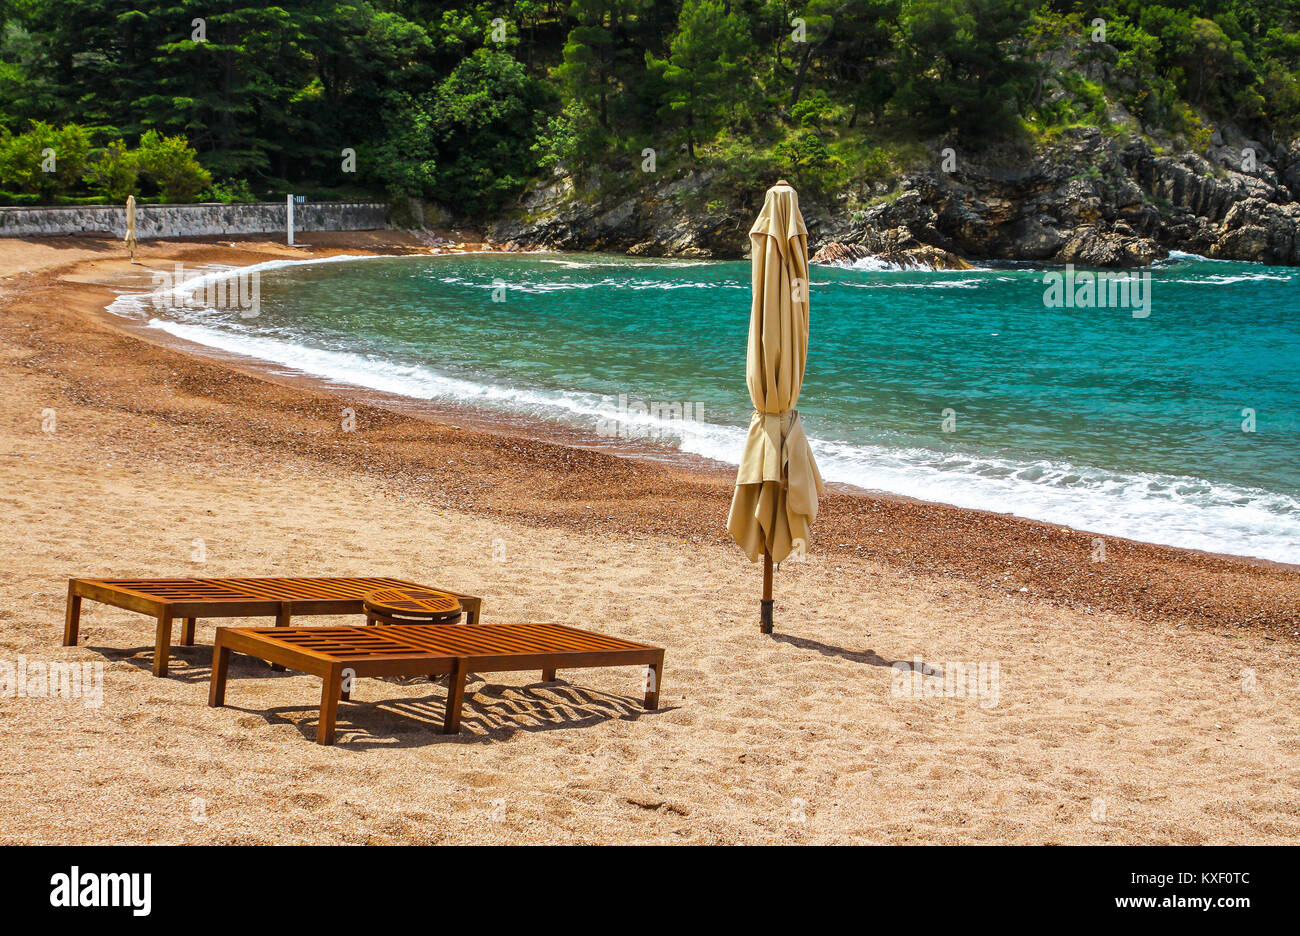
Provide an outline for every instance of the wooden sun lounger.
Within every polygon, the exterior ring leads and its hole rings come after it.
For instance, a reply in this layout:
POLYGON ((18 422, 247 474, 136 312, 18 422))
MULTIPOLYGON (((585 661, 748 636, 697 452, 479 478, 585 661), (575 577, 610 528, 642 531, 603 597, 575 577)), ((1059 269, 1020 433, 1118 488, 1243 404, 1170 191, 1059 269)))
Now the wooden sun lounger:
POLYGON ((657 709, 664 654, 664 649, 555 624, 475 625, 447 626, 402 625, 379 627, 217 628, 208 705, 223 706, 231 651, 239 652, 322 678, 322 695, 316 741, 325 745, 333 743, 338 702, 348 698, 354 678, 369 676, 407 676, 451 674, 443 732, 458 732, 467 672, 494 672, 541 669, 544 682, 555 678, 556 669, 647 664, 649 669, 644 700, 646 709, 657 709))
MULTIPOLYGON (((333 577, 311 578, 224 578, 126 579, 122 580, 70 579, 63 645, 74 646, 78 638, 82 598, 145 614, 157 619, 153 672, 158 677, 167 673, 173 619, 183 619, 182 645, 192 646, 197 618, 215 618, 273 616, 277 627, 287 627, 294 615, 362 614, 364 595, 378 589, 428 587, 398 579, 333 577)), ((479 597, 451 592, 459 599, 469 624, 478 622, 481 602, 479 597)))

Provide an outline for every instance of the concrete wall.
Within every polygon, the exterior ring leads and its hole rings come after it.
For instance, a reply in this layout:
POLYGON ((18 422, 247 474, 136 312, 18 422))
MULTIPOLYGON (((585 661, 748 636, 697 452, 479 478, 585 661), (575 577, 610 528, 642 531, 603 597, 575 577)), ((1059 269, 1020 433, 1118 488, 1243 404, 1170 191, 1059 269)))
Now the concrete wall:
MULTIPOLYGON (((286 227, 286 206, 284 201, 234 204, 138 204, 136 209, 137 237, 142 240, 150 238, 273 233, 283 235, 286 227)), ((0 207, 0 236, 20 236, 74 234, 110 234, 119 238, 125 236, 125 206, 85 206, 25 207, 0 207)), ((358 230, 386 228, 386 206, 381 203, 344 202, 307 203, 294 205, 295 231, 358 230)))

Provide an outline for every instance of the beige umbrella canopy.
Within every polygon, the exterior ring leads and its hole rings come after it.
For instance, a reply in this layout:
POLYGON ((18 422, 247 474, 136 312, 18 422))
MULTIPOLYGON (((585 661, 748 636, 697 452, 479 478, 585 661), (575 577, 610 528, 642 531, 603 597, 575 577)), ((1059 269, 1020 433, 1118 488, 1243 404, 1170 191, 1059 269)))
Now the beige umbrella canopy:
POLYGON ((752 299, 746 375, 754 410, 739 469, 727 528, 752 562, 765 558, 761 628, 764 633, 772 632, 771 564, 805 550, 823 486, 796 408, 804 375, 809 333, 809 273, 806 228, 799 209, 797 192, 783 179, 767 191, 764 206, 750 232, 752 251, 752 299))
POLYGON ((124 242, 129 252, 131 261, 134 262, 134 253, 136 249, 136 206, 134 196, 129 194, 126 203, 126 230, 124 242))

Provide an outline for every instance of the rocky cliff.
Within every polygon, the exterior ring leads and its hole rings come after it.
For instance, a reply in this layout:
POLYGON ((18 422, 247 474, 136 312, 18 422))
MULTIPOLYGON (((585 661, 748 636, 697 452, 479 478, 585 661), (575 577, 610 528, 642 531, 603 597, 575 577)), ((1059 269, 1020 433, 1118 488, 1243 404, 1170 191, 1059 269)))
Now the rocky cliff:
MULTIPOLYGON (((1259 143, 1217 133, 1207 153, 1162 154, 1141 135, 1078 127, 1052 145, 1025 152, 953 155, 945 162, 936 151, 934 166, 901 173, 889 182, 827 196, 804 191, 802 201, 812 247, 824 262, 874 255, 934 266, 959 266, 968 261, 995 259, 1116 267, 1145 265, 1175 249, 1217 258, 1300 266, 1300 141, 1271 149, 1259 143)), ((768 179, 755 181, 755 192, 729 197, 719 184, 717 172, 707 170, 664 179, 649 174, 616 192, 598 192, 562 175, 527 191, 513 215, 494 224, 490 237, 518 248, 622 250, 634 255, 736 258, 748 251, 747 232, 768 179)))

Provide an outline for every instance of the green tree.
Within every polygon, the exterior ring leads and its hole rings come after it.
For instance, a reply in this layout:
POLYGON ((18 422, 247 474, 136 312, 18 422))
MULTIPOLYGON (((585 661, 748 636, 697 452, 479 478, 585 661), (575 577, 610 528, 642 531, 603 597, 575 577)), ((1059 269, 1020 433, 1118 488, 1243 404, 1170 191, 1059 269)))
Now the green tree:
POLYGON ((341 149, 347 145, 357 149, 368 178, 383 177, 383 168, 369 163, 376 144, 394 139, 398 115, 439 81, 442 52, 429 26, 365 2, 326 5, 303 26, 310 37, 302 43, 312 71, 289 105, 294 118, 314 128, 314 132, 295 142, 294 149, 286 154, 284 175, 294 170, 334 182, 339 181, 341 149))
POLYGON ((1264 99, 1267 118, 1281 138, 1294 138, 1300 134, 1300 31, 1290 33, 1278 28, 1268 30, 1262 43, 1263 53, 1261 92, 1264 99))
POLYGON ((562 49, 562 63, 555 69, 555 75, 566 92, 591 110, 601 129, 607 131, 611 129, 610 102, 623 86, 619 75, 636 56, 629 55, 625 43, 628 24, 638 10, 654 6, 653 0, 574 0, 570 8, 570 14, 576 22, 568 34, 562 49))
POLYGON ((382 181, 390 195, 396 198, 411 196, 426 197, 433 195, 437 169, 437 150, 432 129, 433 120, 423 99, 408 94, 392 94, 387 99, 384 109, 385 134, 373 153, 373 159, 362 159, 370 168, 370 174, 382 181))
MULTIPOLYGON (((143 27, 151 31, 153 81, 138 101, 140 128, 184 133, 204 155, 205 165, 224 175, 273 170, 282 174, 301 148, 297 142, 309 126, 294 115, 293 104, 299 91, 310 82, 310 63, 303 46, 310 40, 303 26, 308 14, 299 6, 221 4, 214 8, 204 0, 190 0, 177 7, 142 16, 163 18, 165 27, 149 22, 143 27)), ((140 17, 133 13, 121 17, 133 25, 140 17)))
POLYGON ((894 95, 895 83, 895 52, 893 44, 894 25, 898 20, 900 0, 864 0, 853 8, 852 13, 841 17, 823 49, 827 84, 832 97, 846 101, 851 106, 850 127, 856 125, 861 112, 866 111, 876 125, 882 122, 885 108, 894 95))
POLYGON ((10 126, 23 121, 52 117, 57 108, 58 97, 50 78, 52 68, 45 45, 18 21, 0 22, 0 126, 10 126))
POLYGON ((799 19, 803 20, 804 36, 803 41, 790 43, 799 50, 795 54, 796 63, 790 93, 790 106, 794 107, 799 101, 809 75, 809 70, 818 56, 826 47, 836 33, 838 25, 847 8, 853 5, 842 0, 810 0, 800 11, 799 19))
POLYGON ((523 65, 509 53, 480 49, 457 66, 438 88, 432 101, 433 130, 440 155, 436 192, 446 204, 465 203, 483 213, 499 210, 506 198, 520 191, 537 165, 533 150, 542 95, 537 84, 527 73, 523 65))
POLYGON ((1028 19, 1027 0, 903 0, 899 25, 899 89, 897 98, 921 133, 953 131, 971 141, 995 139, 1013 126, 1021 98, 1029 97, 1035 67, 1014 49, 1028 19))
POLYGON ((1232 75, 1238 68, 1249 68, 1241 59, 1241 44, 1231 40, 1217 23, 1209 19, 1198 17, 1192 19, 1186 26, 1175 31, 1172 36, 1171 51, 1179 60, 1188 78, 1188 92, 1192 104, 1204 105, 1209 89, 1224 76, 1232 75))
POLYGON ((661 73, 667 87, 667 107, 680 125, 687 147, 688 156, 693 162, 696 158, 695 144, 714 135, 720 127, 727 103, 734 98, 735 81, 749 47, 746 24, 741 15, 727 10, 723 0, 684 0, 677 27, 670 40, 670 53, 661 73))
POLYGON ((508 53, 481 48, 458 64, 429 96, 401 95, 392 99, 387 117, 388 132, 377 152, 378 174, 393 195, 431 196, 460 209, 487 212, 499 209, 507 197, 520 191, 536 167, 535 140, 542 95, 539 86, 518 60, 508 53))

